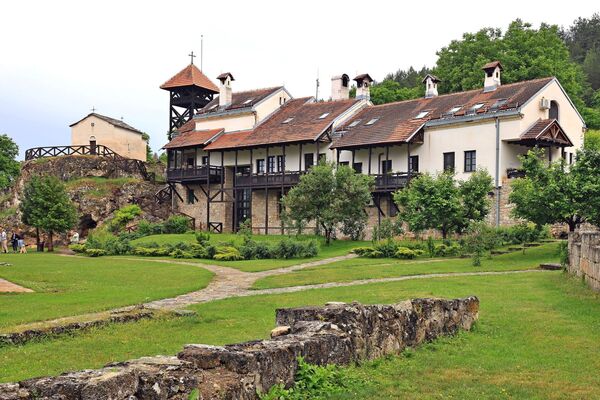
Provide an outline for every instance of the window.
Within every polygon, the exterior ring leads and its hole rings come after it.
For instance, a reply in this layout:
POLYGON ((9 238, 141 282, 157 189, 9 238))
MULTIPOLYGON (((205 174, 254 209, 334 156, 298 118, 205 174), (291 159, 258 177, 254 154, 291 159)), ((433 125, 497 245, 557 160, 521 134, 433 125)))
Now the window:
POLYGON ((207 110, 209 111, 214 110, 218 105, 218 103, 217 103, 213 105, 207 110))
POLYGON ((253 98, 251 98, 246 100, 242 103, 245 105, 251 103, 253 100, 253 98))
POLYGON ((279 172, 283 172, 285 169, 285 156, 281 155, 278 155, 277 158, 277 169, 279 172))
POLYGON ((448 113, 454 114, 455 113, 459 111, 462 107, 463 106, 455 106, 449 110, 448 113))
POLYGON ((264 174, 265 172, 265 160, 263 159, 257 159, 256 162, 256 170, 258 174, 264 174))
POLYGON ((569 164, 573 164, 573 158, 574 160, 573 156, 573 153, 569 153, 569 164))
POLYGON ((382 160, 381 163, 381 174, 387 174, 392 172, 392 160, 382 160))
POLYGON ((188 157, 186 160, 187 167, 189 168, 194 166, 194 158, 192 157, 188 157))
POLYGON ((207 165, 209 162, 209 156, 202 156, 202 165, 207 165))
POLYGON ((464 172, 474 172, 476 169, 476 151, 465 151, 464 154, 464 172))
POLYGON ((415 155, 416 156, 410 156, 409 161, 409 172, 414 173, 418 173, 419 171, 419 157, 415 155))
POLYGON ((196 199, 196 197, 193 189, 188 188, 187 191, 187 204, 194 204, 196 199))
POLYGON ((549 117, 550 119, 554 119, 558 120, 559 118, 559 114, 558 103, 554 100, 550 102, 549 117))
POLYGON ((313 166, 314 162, 314 154, 312 153, 307 153, 305 154, 304 155, 304 167, 305 171, 307 171, 313 166))
POLYGON ((237 174, 240 175, 245 176, 249 176, 251 173, 250 169, 252 168, 248 165, 244 166, 238 166, 237 169, 237 174))
POLYGON ((270 173, 276 172, 275 171, 275 156, 269 156, 267 159, 267 172, 270 173))
POLYGON ((349 161, 342 161, 338 164, 341 166, 349 166, 349 161))
POLYGON ((330 113, 329 112, 325 112, 327 113, 322 113, 324 114, 320 115, 318 119, 323 119, 327 117, 330 113))
POLYGON ((293 120, 294 118, 295 117, 290 117, 286 119, 281 123, 283 124, 287 124, 293 120))
POLYGON ((358 125, 361 121, 361 119, 356 119, 358 120, 354 120, 348 127, 354 127, 358 125))
POLYGON ((455 153, 453 152, 446 152, 448 153, 443 153, 443 170, 446 171, 454 172, 455 170, 455 153))
POLYGON ((356 173, 362 173, 362 164, 360 161, 359 163, 355 163, 353 164, 353 168, 356 173))
POLYGON ((429 111, 422 111, 414 118, 419 119, 426 117, 429 113, 429 111))
POLYGON ((492 105, 491 109, 497 109, 503 106, 507 103, 507 99, 499 99, 492 105))
POLYGON ((370 126, 368 125, 372 125, 380 119, 378 118, 374 118, 370 120, 364 125, 370 126))
POLYGON ((472 112, 475 112, 484 106, 484 103, 478 103, 476 104, 470 108, 471 113, 472 112))

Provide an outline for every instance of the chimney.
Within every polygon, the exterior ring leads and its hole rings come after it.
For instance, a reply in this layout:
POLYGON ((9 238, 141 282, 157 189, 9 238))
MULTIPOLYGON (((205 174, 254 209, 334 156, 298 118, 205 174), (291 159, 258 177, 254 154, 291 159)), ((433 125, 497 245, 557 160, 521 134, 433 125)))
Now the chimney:
POLYGON ((345 100, 349 99, 349 77, 346 73, 341 75, 332 77, 331 80, 331 96, 332 100, 345 100))
POLYGON ((220 82, 219 95, 219 107, 226 107, 232 103, 232 93, 231 82, 235 80, 232 74, 228 72, 220 74, 217 78, 220 82))
POLYGON ((484 65, 482 68, 485 72, 484 88, 484 92, 488 92, 496 90, 501 84, 501 79, 500 75, 503 68, 499 61, 494 61, 484 65))
POLYGON ((356 99, 363 99, 370 100, 370 87, 373 81, 369 74, 365 74, 361 74, 355 77, 354 80, 357 84, 356 99))
POLYGON ((422 81, 425 85, 425 98, 430 98, 438 96, 437 84, 442 81, 440 79, 433 75, 429 74, 428 73, 422 81))

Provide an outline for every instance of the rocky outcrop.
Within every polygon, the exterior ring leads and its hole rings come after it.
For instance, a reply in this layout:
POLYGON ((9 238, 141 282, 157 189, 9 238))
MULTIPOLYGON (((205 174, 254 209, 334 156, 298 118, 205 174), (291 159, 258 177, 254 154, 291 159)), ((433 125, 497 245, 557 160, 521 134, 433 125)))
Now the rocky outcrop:
POLYGON ((582 277, 591 288, 600 292, 600 231, 578 231, 569 233, 569 260, 568 271, 574 275, 582 277))
MULTIPOLYGON (((23 193, 25 183, 33 176, 55 176, 66 183, 69 195, 77 207, 80 220, 77 229, 82 235, 86 236, 87 230, 101 224, 110 217, 115 210, 130 204, 138 204, 144 212, 144 218, 153 221, 166 219, 170 213, 170 203, 157 204, 154 194, 165 185, 144 180, 139 170, 133 168, 127 171, 122 168, 118 168, 110 158, 93 156, 80 156, 76 155, 36 159, 25 162, 22 167, 21 173, 4 204, 0 204, 2 208, 13 208, 18 210, 1 222, 10 229, 15 228, 24 230, 28 241, 33 240, 34 233, 21 224, 18 209, 23 193)), ((155 167, 157 174, 161 175, 160 168, 155 167)))
POLYGON ((198 390, 199 399, 257 399, 257 392, 265 392, 274 384, 282 383, 289 387, 293 382, 297 367, 297 358, 303 356, 307 362, 320 365, 331 364, 344 365, 362 360, 372 359, 389 354, 397 354, 407 347, 412 347, 441 336, 454 334, 460 329, 469 330, 478 317, 479 301, 475 296, 456 300, 428 299, 415 299, 392 305, 331 304, 324 307, 309 307, 277 310, 277 324, 287 328, 278 331, 279 335, 271 339, 224 346, 188 345, 177 356, 144 358, 122 363, 111 364, 102 369, 70 373, 55 377, 33 379, 17 383, 0 385, 0 400, 33 399, 154 399, 188 399, 193 390, 198 390))

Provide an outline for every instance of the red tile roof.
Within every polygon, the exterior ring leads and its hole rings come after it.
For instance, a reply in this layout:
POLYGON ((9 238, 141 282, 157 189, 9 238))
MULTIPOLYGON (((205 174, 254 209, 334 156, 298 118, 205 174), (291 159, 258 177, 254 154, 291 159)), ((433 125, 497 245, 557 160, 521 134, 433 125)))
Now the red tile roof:
POLYGON ((572 143, 556 119, 540 119, 535 123, 519 137, 522 140, 535 140, 553 142, 560 144, 566 144, 572 147, 572 143))
POLYGON ((229 136, 233 134, 226 134, 221 136, 206 149, 211 150, 218 150, 235 147, 240 148, 276 144, 313 141, 331 126, 335 119, 355 104, 357 100, 346 100, 323 102, 313 102, 311 97, 290 100, 270 117, 251 131, 245 131, 237 136, 229 136))
POLYGON ((226 133, 222 135, 216 140, 207 146, 206 145, 205 150, 217 150, 234 149, 240 147, 240 144, 244 142, 248 137, 248 136, 252 134, 252 130, 246 130, 242 131, 238 131, 234 132, 226 133))
POLYGON ((485 64, 482 68, 484 70, 490 69, 494 69, 497 66, 499 66, 502 71, 504 69, 499 61, 493 61, 485 64))
POLYGON ((270 95, 283 88, 282 86, 276 87, 257 89, 240 92, 234 92, 232 95, 232 103, 223 108, 218 106, 220 100, 216 97, 204 107, 198 111, 197 115, 204 115, 217 114, 221 112, 250 108, 270 95))
POLYGON ((218 87, 194 65, 190 64, 166 82, 159 87, 166 90, 178 87, 193 86, 197 86, 214 93, 219 93, 218 87))
POLYGON ((422 98, 380 105, 366 108, 349 120, 346 125, 337 131, 345 131, 342 136, 334 141, 333 146, 339 148, 403 142, 407 141, 414 131, 429 120, 451 121, 455 118, 471 114, 475 115, 493 114, 498 111, 514 109, 526 102, 554 78, 545 78, 503 85, 493 91, 485 92, 481 89, 449 94, 428 98, 422 98), (417 114, 426 111, 430 112, 423 118, 416 119, 417 114), (462 106, 456 113, 449 114, 450 109, 457 106, 462 106), (477 111, 471 108, 477 104, 483 104, 477 111), (373 119, 378 119, 371 125, 365 124, 373 119), (356 120, 361 120, 358 124, 352 126, 356 120))
MULTIPOLYGON (((179 135, 174 138, 162 148, 166 149, 179 148, 194 146, 200 146, 204 145, 212 139, 224 130, 220 127, 219 129, 203 130, 199 131, 193 130, 180 130, 179 135)), ((185 127, 188 123, 194 120, 192 120, 186 124, 179 129, 185 127)))

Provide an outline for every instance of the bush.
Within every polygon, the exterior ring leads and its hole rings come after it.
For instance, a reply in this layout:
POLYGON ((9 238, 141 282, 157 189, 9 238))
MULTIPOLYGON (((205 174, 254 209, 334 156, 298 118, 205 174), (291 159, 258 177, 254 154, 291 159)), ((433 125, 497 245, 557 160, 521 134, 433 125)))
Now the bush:
POLYGON ((195 238, 198 244, 204 245, 210 241, 210 233, 206 232, 196 232, 195 234, 195 238))
POLYGON ((250 238, 252 235, 252 223, 250 218, 248 218, 241 222, 238 229, 238 234, 247 238, 250 238))
POLYGON ((357 247, 352 250, 352 252, 360 256, 368 256, 366 255, 370 253, 375 249, 371 246, 365 246, 361 247, 357 247))
POLYGON ((417 257, 417 253, 415 251, 405 247, 399 247, 396 252, 395 254, 395 258, 404 259, 413 259, 417 257))
POLYGON ((184 251, 180 249, 175 249, 174 251, 170 253, 171 256, 178 259, 188 259, 193 258, 193 257, 192 253, 184 251))
POLYGON ((189 252, 192 254, 193 258, 197 258, 206 259, 211 258, 208 253, 207 248, 200 244, 191 244, 189 252))
POLYGON ((100 249, 86 249, 85 254, 91 257, 98 257, 106 255, 108 253, 104 250, 100 249))
POLYGON ((382 257, 391 258, 395 257, 397 250, 399 247, 399 245, 391 239, 388 239, 387 241, 375 243, 374 250, 382 254, 382 257))
POLYGON ((436 246, 434 252, 436 257, 441 257, 456 256, 460 254, 461 250, 461 248, 457 243, 453 243, 449 245, 444 243, 441 244, 436 246))
POLYGON ((93 231, 89 236, 85 245, 87 249, 99 249, 104 250, 107 255, 122 255, 130 253, 132 249, 129 240, 118 237, 104 229, 100 228, 93 231))
POLYGON ((186 233, 189 228, 189 218, 179 215, 175 215, 166 220, 163 225, 163 229, 164 233, 175 234, 179 234, 186 233))
POLYGON ((373 239, 378 241, 386 239, 392 239, 396 236, 401 235, 403 232, 402 224, 399 220, 387 218, 382 220, 379 226, 374 226, 372 234, 373 239))
POLYGON ((133 255, 143 256, 156 257, 161 257, 170 256, 172 251, 165 247, 137 247, 132 250, 133 255))
POLYGON ((432 236, 429 236, 426 243, 428 255, 432 258, 435 257, 436 253, 436 246, 434 240, 432 236))
POLYGON ((76 253, 85 253, 86 248, 84 244, 71 244, 69 247, 70 249, 76 253))
POLYGON ((242 260, 243 258, 238 249, 232 246, 224 246, 216 248, 216 253, 213 258, 219 261, 231 261, 242 260))
POLYGON ((137 237, 141 237, 159 234, 163 233, 163 223, 152 223, 146 220, 141 220, 138 224, 137 229, 135 233, 137 237))
POLYGON ((559 244, 558 251, 559 261, 564 270, 565 269, 566 269, 569 264, 569 259, 568 242, 566 241, 561 241, 559 244))
POLYGON ((268 259, 276 257, 274 248, 266 242, 258 242, 248 238, 245 238, 243 245, 239 247, 239 250, 244 259, 268 259))

